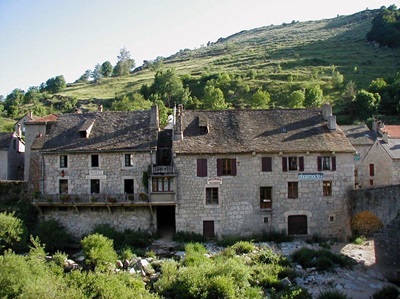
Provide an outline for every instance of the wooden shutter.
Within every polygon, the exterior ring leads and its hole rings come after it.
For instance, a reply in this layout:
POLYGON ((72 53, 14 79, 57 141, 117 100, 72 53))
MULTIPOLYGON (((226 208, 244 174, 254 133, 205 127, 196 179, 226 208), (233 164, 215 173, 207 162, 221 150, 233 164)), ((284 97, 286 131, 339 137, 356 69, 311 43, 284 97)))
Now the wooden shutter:
POLYGON ((230 162, 231 162, 232 176, 236 176, 237 172, 236 161, 236 159, 231 159, 230 162))
POLYGON ((287 172, 288 171, 287 158, 288 157, 282 157, 282 170, 283 172, 287 172))
POLYGON ((271 172, 272 170, 272 158, 270 157, 262 157, 262 171, 265 172, 271 172))
POLYGON ((222 159, 217 159, 217 176, 222 176, 222 159))
POLYGON ((197 176, 200 177, 207 177, 207 159, 197 159, 197 176))
POLYGON ((304 171, 304 158, 305 157, 302 156, 298 157, 299 161, 299 171, 302 172, 304 171))
POLYGON ((336 158, 334 155, 332 158, 331 156, 332 167, 332 171, 336 171, 336 158))
POLYGON ((374 176, 374 164, 369 164, 369 168, 370 176, 374 176))
POLYGON ((322 157, 318 156, 320 157, 317 157, 317 165, 318 171, 321 171, 322 169, 322 157))

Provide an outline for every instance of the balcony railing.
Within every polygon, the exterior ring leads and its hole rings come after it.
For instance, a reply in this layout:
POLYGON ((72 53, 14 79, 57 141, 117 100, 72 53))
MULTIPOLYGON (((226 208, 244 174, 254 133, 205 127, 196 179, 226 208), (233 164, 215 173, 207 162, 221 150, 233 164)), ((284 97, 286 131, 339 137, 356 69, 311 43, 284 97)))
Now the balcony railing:
POLYGON ((152 168, 152 174, 174 174, 174 167, 172 166, 162 166, 164 165, 159 166, 153 165, 152 168))
POLYGON ((110 205, 115 204, 140 204, 149 203, 149 195, 145 193, 133 194, 106 194, 44 194, 36 195, 33 199, 33 204, 64 204, 85 205, 108 204, 110 205))

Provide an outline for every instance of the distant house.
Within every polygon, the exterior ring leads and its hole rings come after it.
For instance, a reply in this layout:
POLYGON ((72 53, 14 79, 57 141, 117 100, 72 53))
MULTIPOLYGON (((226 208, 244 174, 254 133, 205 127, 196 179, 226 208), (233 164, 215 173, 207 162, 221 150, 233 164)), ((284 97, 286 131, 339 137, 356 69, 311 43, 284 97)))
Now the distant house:
POLYGON ((18 133, 12 132, 14 133, 9 132, 5 133, 0 133, 0 180, 23 180, 24 162, 24 158, 25 144, 18 133))
POLYGON ((369 170, 365 172, 366 167, 363 167, 364 159, 377 139, 377 134, 375 130, 370 130, 366 124, 361 124, 359 125, 342 125, 340 126, 344 133, 356 150, 356 153, 354 157, 355 167, 355 188, 359 187, 364 184, 366 180, 369 180, 369 170))
POLYGON ((244 235, 282 230, 291 235, 308 235, 316 233, 327 236, 343 237, 349 233, 346 208, 346 192, 354 187, 354 155, 356 151, 336 122, 329 104, 321 109, 228 110, 220 111, 191 111, 178 109, 174 134, 173 153, 178 179, 178 186, 176 216, 176 230, 197 232, 211 238, 226 235, 244 235))
POLYGON ((18 130, 21 130, 21 136, 24 137, 25 135, 26 127, 26 123, 37 118, 38 117, 34 116, 32 112, 28 112, 20 119, 14 124, 14 129, 17 133, 18 130))
POLYGON ((366 187, 374 185, 383 185, 400 184, 400 126, 396 125, 384 125, 384 123, 379 121, 374 121, 373 125, 373 129, 376 133, 378 138, 377 139, 363 160, 363 171, 366 175, 361 183, 363 187, 366 187))

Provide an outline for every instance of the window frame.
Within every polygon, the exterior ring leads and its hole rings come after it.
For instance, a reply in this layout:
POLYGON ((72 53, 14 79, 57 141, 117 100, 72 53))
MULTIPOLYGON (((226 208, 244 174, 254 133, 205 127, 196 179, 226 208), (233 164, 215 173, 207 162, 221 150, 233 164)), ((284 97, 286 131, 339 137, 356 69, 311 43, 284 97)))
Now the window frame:
POLYGON ((217 187, 206 187, 205 194, 205 204, 208 205, 219 205, 219 188, 217 187))
POLYGON ((99 168, 100 166, 100 159, 99 154, 91 154, 90 157, 90 166, 93 168, 99 168))
POLYGON ((318 171, 336 171, 337 167, 336 168, 337 163, 336 156, 318 156, 317 159, 317 167, 318 171), (329 160, 329 163, 327 164, 326 165, 326 160, 329 160))
POLYGON ((68 168, 68 155, 60 155, 59 158, 59 168, 68 168))
POLYGON ((217 175, 220 176, 235 176, 237 175, 236 158, 220 158, 218 159, 217 160, 217 175))
POLYGON ((134 179, 132 178, 125 178, 124 181, 124 194, 135 194, 134 181, 134 179), (127 192, 127 185, 128 181, 132 183, 132 193, 127 192))
POLYGON ((59 187, 59 194, 69 194, 68 189, 69 189, 68 184, 68 179, 59 179, 59 185, 58 183, 59 187), (66 192, 62 190, 65 190, 66 187, 66 192), (65 184, 63 187, 62 184, 65 184))
POLYGON ((272 186, 261 186, 260 189, 260 209, 272 209, 272 186))
POLYGON ((285 156, 283 157, 282 158, 282 171, 285 172, 292 172, 296 171, 303 172, 304 170, 304 156, 285 156))
POLYGON ((288 182, 288 198, 291 199, 297 199, 299 194, 298 187, 298 182, 290 181, 292 182, 288 182))
POLYGON ((125 155, 124 153, 124 166, 127 167, 133 167, 133 154, 126 153, 125 155))
POLYGON ((156 193, 157 192, 161 193, 164 192, 174 192, 174 182, 173 177, 153 177, 152 180, 152 192, 156 193))
POLYGON ((323 196, 332 196, 332 181, 323 181, 323 187, 322 185, 323 192, 323 196))
POLYGON ((264 172, 272 172, 272 157, 262 157, 261 160, 261 169, 262 167, 261 171, 264 172))
POLYGON ((90 179, 90 194, 100 194, 101 192, 101 184, 100 179, 90 179), (97 182, 98 182, 98 192, 93 192, 94 183, 97 182))
POLYGON ((374 175, 375 177, 375 168, 374 163, 370 163, 369 166, 369 176, 373 177, 374 175))

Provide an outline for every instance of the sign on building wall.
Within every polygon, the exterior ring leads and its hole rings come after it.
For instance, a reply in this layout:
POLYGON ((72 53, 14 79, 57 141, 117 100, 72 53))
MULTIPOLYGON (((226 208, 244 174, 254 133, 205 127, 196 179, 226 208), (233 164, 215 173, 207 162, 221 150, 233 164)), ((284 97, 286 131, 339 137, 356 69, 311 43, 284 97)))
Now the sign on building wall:
POLYGON ((323 173, 299 173, 298 175, 298 179, 301 180, 322 180, 324 175, 323 173))
POLYGON ((213 177, 215 178, 208 178, 207 180, 207 184, 222 184, 222 178, 218 177, 213 177))

